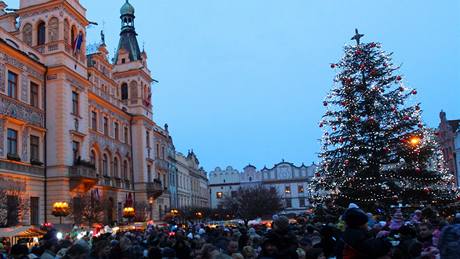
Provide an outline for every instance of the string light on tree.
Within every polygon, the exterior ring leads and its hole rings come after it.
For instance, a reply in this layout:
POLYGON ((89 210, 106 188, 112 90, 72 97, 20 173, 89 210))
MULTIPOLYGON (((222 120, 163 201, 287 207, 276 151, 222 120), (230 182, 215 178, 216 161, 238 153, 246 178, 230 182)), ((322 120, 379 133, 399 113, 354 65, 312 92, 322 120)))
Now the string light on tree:
POLYGON ((336 71, 333 88, 323 101, 326 111, 319 125, 323 130, 319 169, 312 182, 311 190, 315 197, 314 202, 321 202, 325 199, 332 199, 337 205, 347 206, 349 202, 361 201, 361 206, 371 210, 401 203, 406 204, 430 204, 435 200, 437 206, 451 202, 456 199, 457 195, 453 182, 453 177, 447 172, 441 152, 435 138, 435 132, 423 127, 420 104, 410 104, 409 100, 417 94, 416 90, 404 84, 403 78, 398 71, 399 67, 393 64, 391 55, 382 50, 380 43, 363 43, 361 40, 364 35, 355 30, 355 34, 352 38, 357 44, 344 46, 344 55, 340 61, 331 63, 330 67, 336 71))

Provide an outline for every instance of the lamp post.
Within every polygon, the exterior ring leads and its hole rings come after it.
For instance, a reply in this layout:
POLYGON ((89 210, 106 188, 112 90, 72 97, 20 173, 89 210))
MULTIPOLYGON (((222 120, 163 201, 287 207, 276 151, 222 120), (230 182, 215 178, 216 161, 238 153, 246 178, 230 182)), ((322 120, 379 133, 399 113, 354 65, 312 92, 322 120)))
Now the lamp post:
POLYGON ((55 202, 53 205, 52 215, 60 218, 60 224, 62 224, 62 217, 65 217, 69 215, 70 213, 70 208, 68 203, 66 202, 55 202))
POLYGON ((150 197, 149 200, 149 208, 150 216, 150 220, 153 220, 153 205, 154 201, 153 197, 150 197))
POLYGON ((195 213, 195 215, 198 220, 198 222, 202 219, 203 215, 203 213, 199 211, 195 213))
POLYGON ((123 210, 123 217, 128 219, 128 221, 129 223, 131 219, 134 218, 135 214, 135 209, 132 207, 125 207, 123 210))

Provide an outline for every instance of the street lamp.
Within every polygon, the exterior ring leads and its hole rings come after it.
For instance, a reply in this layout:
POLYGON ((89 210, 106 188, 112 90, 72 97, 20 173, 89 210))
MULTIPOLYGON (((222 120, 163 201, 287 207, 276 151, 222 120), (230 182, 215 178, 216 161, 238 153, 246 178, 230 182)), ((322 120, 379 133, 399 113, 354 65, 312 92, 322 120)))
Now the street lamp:
POLYGON ((134 218, 135 214, 135 209, 132 207, 125 207, 123 210, 123 217, 128 219, 128 221, 133 218, 134 218))
POLYGON ((70 213, 70 208, 68 203, 66 202, 55 202, 53 205, 52 214, 53 216, 61 218, 60 219, 60 224, 62 224, 62 217, 65 217, 69 215, 70 213))
POLYGON ((173 216, 177 216, 179 213, 180 212, 176 209, 171 209, 171 211, 170 211, 173 216))
POLYGON ((149 199, 149 206, 150 216, 150 220, 153 220, 153 206, 154 200, 151 196, 149 199))

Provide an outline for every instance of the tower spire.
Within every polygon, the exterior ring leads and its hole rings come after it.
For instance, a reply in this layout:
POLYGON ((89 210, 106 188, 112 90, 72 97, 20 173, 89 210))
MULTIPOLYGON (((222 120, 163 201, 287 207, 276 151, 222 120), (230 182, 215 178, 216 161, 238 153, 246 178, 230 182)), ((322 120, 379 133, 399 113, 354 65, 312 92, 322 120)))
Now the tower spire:
POLYGON ((141 54, 139 46, 137 39, 137 35, 134 24, 135 18, 135 9, 129 2, 129 0, 126 1, 121 8, 120 11, 121 26, 120 39, 117 51, 116 50, 114 61, 116 65, 118 62, 118 58, 120 50, 124 49, 123 50, 128 53, 129 61, 133 62, 134 61, 141 60, 141 54))

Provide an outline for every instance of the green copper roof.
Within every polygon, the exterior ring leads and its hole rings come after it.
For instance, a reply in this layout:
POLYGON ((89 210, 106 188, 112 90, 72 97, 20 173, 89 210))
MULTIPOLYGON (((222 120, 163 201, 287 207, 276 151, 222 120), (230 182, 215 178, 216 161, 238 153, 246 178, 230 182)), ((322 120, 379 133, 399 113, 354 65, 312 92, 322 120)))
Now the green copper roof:
POLYGON ((141 53, 136 36, 137 34, 133 31, 125 31, 121 33, 117 53, 115 53, 115 60, 114 58, 115 65, 118 61, 118 50, 123 49, 127 51, 129 55, 129 60, 126 60, 126 62, 133 61, 141 60, 141 53))
POLYGON ((120 13, 122 16, 125 15, 134 15, 135 11, 134 7, 130 4, 128 0, 126 0, 125 4, 121 7, 120 12, 120 13))

